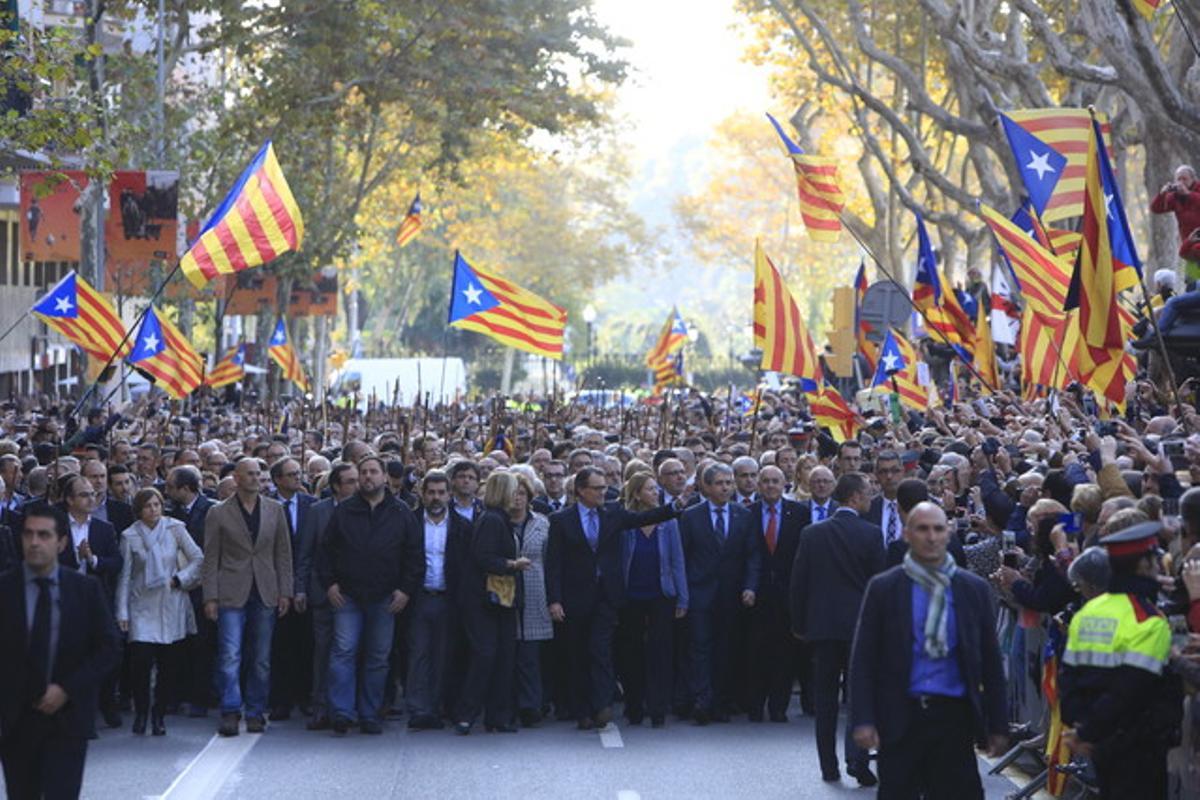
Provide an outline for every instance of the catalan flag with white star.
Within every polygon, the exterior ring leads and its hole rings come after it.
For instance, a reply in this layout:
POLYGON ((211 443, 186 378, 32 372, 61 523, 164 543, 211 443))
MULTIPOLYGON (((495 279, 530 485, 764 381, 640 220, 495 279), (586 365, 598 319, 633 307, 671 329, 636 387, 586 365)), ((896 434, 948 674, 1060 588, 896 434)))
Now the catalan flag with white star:
POLYGON ((281 318, 277 323, 275 330, 269 342, 268 353, 270 357, 279 367, 284 378, 294 383, 303 391, 307 392, 309 388, 309 383, 305 372, 297 353, 290 342, 285 321, 281 318))
POLYGON ((241 381, 244 377, 245 347, 244 343, 239 343, 229 349, 222 358, 207 375, 205 379, 205 384, 212 388, 220 388, 241 381))
POLYGON ((218 275, 234 273, 270 262, 284 253, 300 249, 304 232, 302 216, 276 158, 272 143, 268 140, 243 172, 229 193, 205 223, 199 236, 180 260, 180 267, 194 286, 201 288, 218 275))
POLYGON ((563 353, 563 341, 567 314, 564 309, 497 274, 472 265, 456 251, 455 257, 448 322, 452 326, 481 333, 501 343, 533 354, 561 360, 563 353))
POLYGON ((837 159, 807 154, 786 134, 781 126, 771 115, 766 115, 780 137, 793 163, 796 176, 801 215, 809 235, 814 241, 833 242, 837 240, 841 230, 840 214, 845 204, 845 197, 839 183, 837 159))
POLYGON ((918 377, 918 361, 915 351, 905 338, 894 329, 890 329, 880 349, 878 365, 872 384, 873 389, 879 391, 891 391, 897 394, 902 404, 918 411, 926 410, 929 400, 929 389, 920 384, 918 377))
POLYGON ((107 362, 114 357, 128 355, 130 344, 126 339, 126 329, 112 304, 72 270, 32 307, 32 313, 40 320, 98 360, 107 362))
POLYGON ((127 360, 130 365, 152 378, 155 384, 166 391, 173 399, 183 399, 203 383, 204 362, 184 335, 165 317, 161 315, 151 306, 146 312, 134 340, 133 349, 127 360))

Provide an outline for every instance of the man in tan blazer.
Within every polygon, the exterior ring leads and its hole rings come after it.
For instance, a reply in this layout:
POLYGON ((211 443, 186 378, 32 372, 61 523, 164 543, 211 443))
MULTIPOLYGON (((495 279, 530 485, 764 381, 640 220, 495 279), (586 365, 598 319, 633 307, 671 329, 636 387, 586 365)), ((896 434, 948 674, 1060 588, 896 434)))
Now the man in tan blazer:
POLYGON ((218 664, 221 719, 218 731, 222 736, 237 736, 243 703, 239 680, 243 643, 248 636, 251 657, 245 697, 246 732, 261 733, 265 728, 265 708, 269 691, 271 642, 276 616, 282 617, 288 611, 293 593, 293 567, 290 534, 281 504, 259 494, 261 466, 254 457, 239 460, 233 473, 237 493, 210 509, 205 522, 204 567, 202 573, 205 614, 218 625, 218 664))

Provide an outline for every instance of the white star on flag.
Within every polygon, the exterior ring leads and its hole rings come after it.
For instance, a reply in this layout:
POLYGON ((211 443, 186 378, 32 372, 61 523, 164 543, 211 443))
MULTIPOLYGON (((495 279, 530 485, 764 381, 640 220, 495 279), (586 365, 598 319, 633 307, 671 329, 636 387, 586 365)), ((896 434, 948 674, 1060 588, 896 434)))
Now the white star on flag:
POLYGON ((1031 160, 1025 167, 1025 169, 1037 172, 1039 181, 1043 179, 1047 171, 1053 173, 1057 171, 1048 163, 1049 152, 1037 154, 1030 150, 1031 160))
POLYGON ((1114 195, 1110 193, 1105 193, 1104 198, 1105 196, 1106 217, 1111 219, 1113 217, 1112 204, 1113 199, 1114 195))
POLYGON ((70 299, 65 296, 55 299, 55 312, 64 314, 69 312, 72 306, 70 299))
POLYGON ((482 293, 481 289, 474 287, 473 283, 468 283, 468 287, 462 292, 466 296, 468 304, 481 305, 480 297, 482 293))
POLYGON ((145 352, 152 353, 156 351, 159 344, 159 340, 152 331, 149 335, 142 340, 143 348, 145 352))
POLYGON ((894 371, 898 368, 896 363, 899 361, 899 357, 891 352, 883 356, 883 360, 886 371, 894 371))

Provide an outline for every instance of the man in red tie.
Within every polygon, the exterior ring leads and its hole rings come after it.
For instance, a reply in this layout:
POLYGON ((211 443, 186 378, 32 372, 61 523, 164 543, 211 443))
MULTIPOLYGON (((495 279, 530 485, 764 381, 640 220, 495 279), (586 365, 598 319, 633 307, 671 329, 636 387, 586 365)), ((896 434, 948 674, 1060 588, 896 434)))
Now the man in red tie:
MULTIPOLYGON (((799 643, 792 635, 789 619, 789 587, 793 562, 801 531, 807 518, 803 504, 784 498, 785 474, 776 466, 765 466, 758 475, 757 499, 749 508, 761 550, 762 568, 758 601, 747 613, 749 617, 749 646, 745 652, 748 681, 748 718, 755 722, 763 721, 764 703, 771 722, 786 722, 793 680, 800 674, 799 643)), ((802 677, 802 706, 806 687, 802 677)))

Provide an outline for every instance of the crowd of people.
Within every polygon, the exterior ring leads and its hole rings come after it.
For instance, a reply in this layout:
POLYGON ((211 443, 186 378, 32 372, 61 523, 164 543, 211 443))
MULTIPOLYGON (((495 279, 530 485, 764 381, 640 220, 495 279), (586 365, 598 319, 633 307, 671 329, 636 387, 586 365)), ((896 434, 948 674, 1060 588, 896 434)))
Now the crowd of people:
POLYGON ((752 416, 725 397, 682 391, 654 409, 518 402, 405 409, 279 409, 274 417, 196 398, 185 417, 144 400, 114 414, 95 410, 76 429, 49 400, 10 402, 0 416, 0 752, 11 797, 78 793, 88 737, 102 724, 165 736, 171 715, 215 716, 221 736, 259 733, 297 714, 313 732, 378 734, 395 718, 414 731, 513 733, 543 724, 599 729, 622 717, 627 725, 717 725, 737 716, 770 724, 813 714, 820 775, 832 783, 845 774, 889 797, 982 797, 975 746, 998 754, 1061 719, 1070 772, 1100 785, 1103 797, 1159 797, 1198 786, 1200 631, 1200 421, 1194 407, 1141 382, 1125 419, 1099 420, 1070 392, 1026 402, 1006 392, 920 413, 865 414, 861 433, 840 443, 813 422, 799 391, 766 391, 752 416), (849 705, 838 759, 842 704, 849 705))

